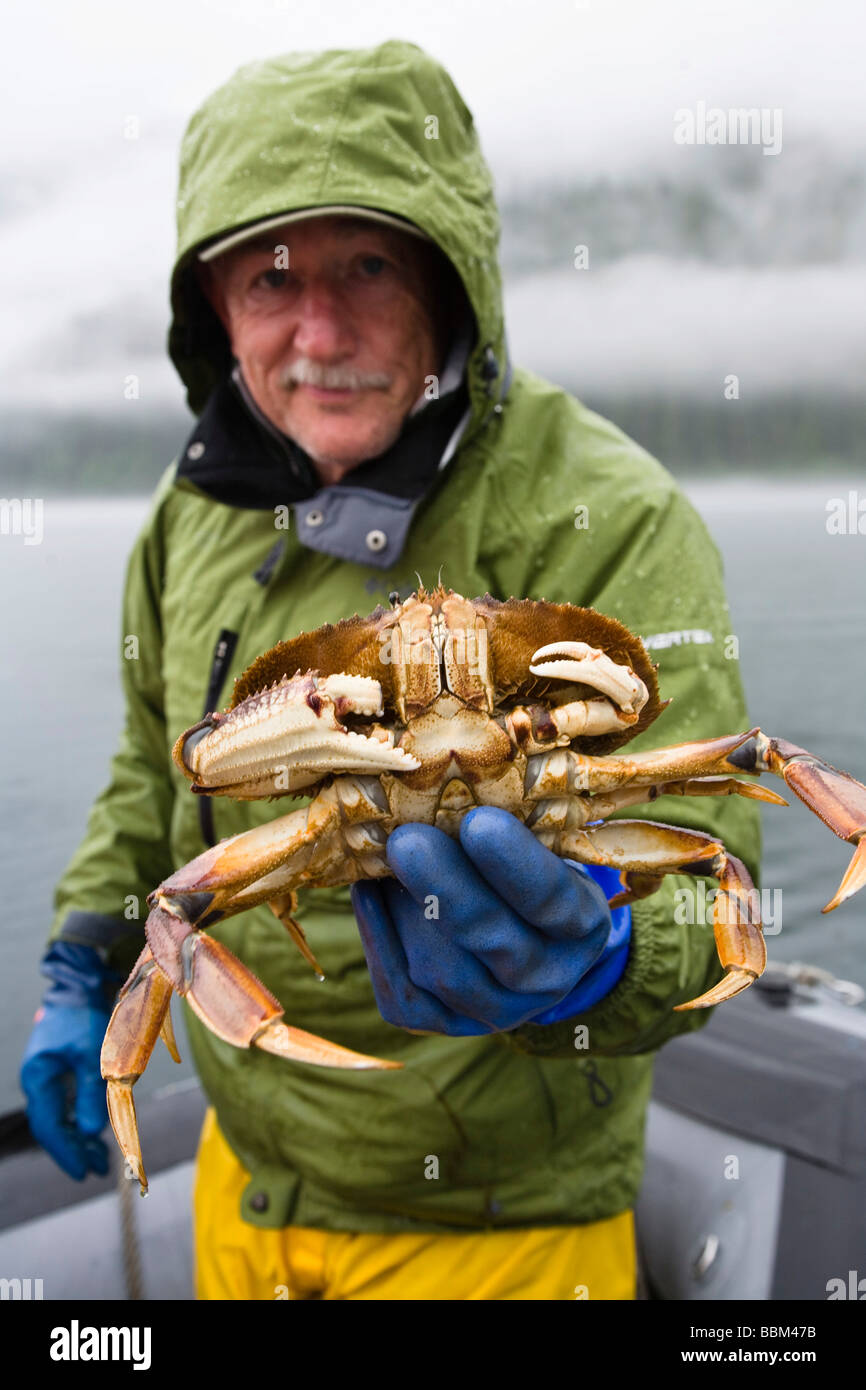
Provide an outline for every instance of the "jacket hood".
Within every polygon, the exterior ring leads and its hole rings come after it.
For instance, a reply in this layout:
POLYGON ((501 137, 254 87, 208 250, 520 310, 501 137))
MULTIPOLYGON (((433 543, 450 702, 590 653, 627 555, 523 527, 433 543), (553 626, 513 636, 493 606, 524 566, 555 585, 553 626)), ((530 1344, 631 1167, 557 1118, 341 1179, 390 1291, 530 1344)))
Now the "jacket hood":
POLYGON ((472 415, 467 437, 507 391, 508 379, 498 258, 499 222, 491 176, 480 147, 471 114, 444 68, 413 44, 394 40, 371 49, 289 54, 246 65, 208 98, 191 119, 182 142, 177 207, 178 246, 171 284, 172 321, 168 351, 185 385, 190 408, 199 415, 212 391, 231 372, 232 360, 224 331, 196 282, 193 267, 201 248, 246 225, 299 209, 347 205, 377 209, 415 223, 437 244, 459 275, 475 317, 477 334, 466 370, 472 415))

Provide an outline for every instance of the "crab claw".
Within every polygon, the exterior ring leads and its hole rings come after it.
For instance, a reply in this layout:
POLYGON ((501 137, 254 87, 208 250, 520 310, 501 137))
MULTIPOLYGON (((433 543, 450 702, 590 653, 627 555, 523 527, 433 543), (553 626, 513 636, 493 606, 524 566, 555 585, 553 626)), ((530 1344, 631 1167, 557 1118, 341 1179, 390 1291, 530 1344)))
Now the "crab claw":
POLYGON ((553 677, 575 683, 586 684, 612 699, 626 714, 639 713, 649 698, 647 687, 631 668, 614 662, 601 650, 579 641, 564 641, 546 645, 536 650, 531 659, 529 670, 535 675, 553 677))
POLYGON ((418 760, 395 745, 393 733, 374 737, 346 728, 341 721, 347 714, 371 716, 382 712, 382 686, 372 678, 342 673, 321 677, 312 671, 285 678, 253 694, 225 714, 212 714, 183 734, 174 745, 173 760, 193 783, 193 789, 210 795, 226 794, 238 799, 254 799, 289 793, 313 785, 327 773, 359 771, 375 775, 387 771, 414 771, 419 765, 418 760))

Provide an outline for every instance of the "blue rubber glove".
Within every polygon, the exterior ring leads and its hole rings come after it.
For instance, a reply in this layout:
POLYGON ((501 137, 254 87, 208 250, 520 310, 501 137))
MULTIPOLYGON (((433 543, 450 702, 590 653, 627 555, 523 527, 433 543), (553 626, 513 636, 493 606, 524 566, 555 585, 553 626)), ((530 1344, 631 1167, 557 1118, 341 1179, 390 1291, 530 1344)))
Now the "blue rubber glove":
POLYGON ((615 930, 605 894, 587 873, 552 854, 512 814, 491 806, 472 810, 461 822, 459 843, 436 828, 414 823, 398 827, 388 839, 386 854, 395 878, 360 882, 350 890, 378 1006, 385 1021, 410 1030, 458 1035, 477 1035, 512 1029, 528 1021, 546 1023, 573 1016, 609 993, 623 972, 627 961, 630 909, 620 909, 615 930))
POLYGON ((42 963, 41 971, 53 981, 36 1015, 21 1068, 20 1081, 27 1100, 27 1118, 33 1137, 71 1177, 82 1181, 90 1170, 104 1176, 108 1171, 108 1150, 99 1135, 108 1122, 104 1083, 100 1070, 101 1046, 112 1007, 111 999, 122 978, 106 968, 94 948, 61 941, 52 944, 42 963), (70 1113, 70 1090, 73 1079, 75 1092, 74 1112, 70 1113))

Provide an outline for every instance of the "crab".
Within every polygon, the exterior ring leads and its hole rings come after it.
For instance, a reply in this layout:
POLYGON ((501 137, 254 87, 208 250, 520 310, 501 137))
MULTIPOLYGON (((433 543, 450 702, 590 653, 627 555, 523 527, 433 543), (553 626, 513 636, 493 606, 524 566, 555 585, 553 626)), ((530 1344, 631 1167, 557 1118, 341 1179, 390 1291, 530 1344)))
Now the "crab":
POLYGON ((714 936, 724 975, 715 986, 677 1009, 705 1009, 735 996, 761 975, 767 958, 754 888, 745 866, 711 834, 646 820, 610 816, 662 796, 740 796, 786 806, 784 797, 737 774, 774 773, 838 835, 856 848, 838 891, 823 911, 834 909, 866 883, 866 787, 813 754, 758 729, 631 754, 619 749, 650 726, 663 709, 654 667, 641 640, 619 622, 590 609, 546 601, 465 597, 440 585, 374 610, 276 644, 240 675, 228 710, 211 714, 177 738, 172 757, 197 794, 251 800, 308 795, 309 804, 218 843, 170 876, 149 896, 145 946, 117 1000, 101 1051, 110 1117, 130 1175, 147 1191, 132 1090, 160 1034, 177 1061, 168 1002, 177 991, 214 1035, 237 1047, 255 1047, 288 1059, 333 1067, 384 1068, 400 1065, 357 1053, 285 1024, 282 1005, 207 927, 266 902, 314 969, 323 974, 296 918, 298 888, 349 884, 390 874, 384 849, 390 832, 405 822, 424 822, 457 837, 462 817, 475 805, 491 805, 513 813, 556 855, 621 870, 621 891, 610 900, 613 907, 651 896, 671 872, 715 878, 714 936))

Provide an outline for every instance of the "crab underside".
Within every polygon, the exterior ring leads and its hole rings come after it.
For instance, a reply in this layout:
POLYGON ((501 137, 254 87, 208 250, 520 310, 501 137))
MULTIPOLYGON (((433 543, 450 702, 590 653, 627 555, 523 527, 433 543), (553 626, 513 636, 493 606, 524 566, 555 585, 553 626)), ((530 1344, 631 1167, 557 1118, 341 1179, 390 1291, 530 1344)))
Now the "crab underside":
POLYGON ((385 1068, 400 1065, 356 1053, 284 1024, 282 1005, 225 946, 206 934, 208 925, 267 902, 312 966, 322 973, 295 917, 297 890, 389 875, 385 842, 397 825, 419 820, 457 836, 462 815, 478 804, 494 805, 515 814, 554 854, 621 870, 622 891, 610 901, 614 907, 652 895, 669 872, 715 878, 714 934, 724 976, 711 990, 677 1009, 707 1008, 740 993, 761 974, 767 961, 755 891, 745 866, 709 834, 645 820, 608 817, 662 795, 703 796, 735 795, 786 805, 783 796, 738 775, 774 773, 838 835, 856 848, 829 912, 866 882, 866 787, 805 750, 757 729, 630 755, 621 749, 662 711, 654 668, 641 641, 613 619, 571 605, 525 600, 467 599, 443 587, 418 591, 402 603, 306 633, 265 653, 236 682, 232 705, 180 735, 172 755, 198 794, 248 800, 310 794, 309 804, 216 844, 171 876, 150 895, 145 947, 117 1001, 103 1044, 102 1065, 114 1130, 131 1172, 146 1190, 132 1092, 160 1033, 177 1061, 168 1007, 175 990, 218 1037, 237 1046, 254 1046, 289 1059, 347 1068, 385 1068))

